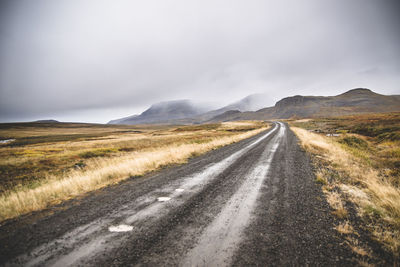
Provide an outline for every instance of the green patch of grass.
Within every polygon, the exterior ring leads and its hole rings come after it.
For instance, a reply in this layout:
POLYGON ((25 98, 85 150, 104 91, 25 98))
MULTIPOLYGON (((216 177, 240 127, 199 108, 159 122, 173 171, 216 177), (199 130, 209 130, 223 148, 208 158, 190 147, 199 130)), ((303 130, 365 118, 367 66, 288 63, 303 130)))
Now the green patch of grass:
POLYGON ((103 133, 98 133, 100 134, 77 134, 57 135, 35 136, 17 138, 16 141, 10 143, 6 146, 13 147, 15 147, 35 144, 46 143, 66 142, 67 141, 77 141, 86 139, 95 138, 101 137, 107 135, 103 133))
POLYGON ((375 218, 380 218, 382 215, 382 211, 381 211, 374 207, 370 205, 368 205, 364 207, 364 212, 368 215, 375 218))
POLYGON ((82 168, 86 167, 86 165, 82 160, 78 162, 73 165, 74 168, 82 168))
POLYGON ((352 132, 363 135, 371 137, 376 137, 383 134, 386 135, 389 133, 393 132, 400 131, 400 127, 396 125, 390 126, 384 126, 377 123, 370 123, 368 124, 360 124, 353 127, 352 132))
POLYGON ((215 130, 219 128, 222 125, 219 123, 215 123, 213 124, 209 124, 185 126, 180 127, 175 129, 174 131, 178 132, 193 131, 211 130, 215 130))
POLYGON ((131 147, 122 147, 117 149, 121 152, 131 152, 135 150, 135 148, 131 147))
POLYGON ((243 128, 228 129, 225 131, 232 132, 244 132, 254 130, 258 128, 254 127, 250 127, 252 128, 246 127, 241 127, 243 128))
POLYGON ((390 158, 400 158, 400 148, 398 147, 390 149, 387 151, 386 150, 386 155, 390 158))
POLYGON ((195 144, 201 144, 206 143, 211 141, 211 138, 208 139, 206 138, 202 139, 198 139, 190 141, 190 143, 195 144))
POLYGON ((346 130, 340 129, 335 131, 337 132, 335 133, 341 134, 345 134, 349 132, 349 130, 346 130))
POLYGON ((317 183, 322 185, 326 185, 327 183, 326 179, 320 175, 317 175, 315 180, 316 182, 317 183))
POLYGON ((341 143, 347 145, 347 146, 356 148, 361 149, 368 149, 368 143, 364 140, 355 136, 345 136, 338 141, 341 143))
POLYGON ((45 153, 43 151, 39 151, 34 149, 28 149, 18 152, 16 152, 15 155, 25 156, 30 157, 43 156, 45 153))
POLYGON ((400 141, 400 133, 398 132, 385 132, 378 135, 377 138, 379 142, 386 141, 400 141))
POLYGON ((118 149, 96 149, 94 150, 86 151, 78 154, 79 157, 84 158, 102 157, 109 155, 112 153, 115 153, 119 151, 118 149))

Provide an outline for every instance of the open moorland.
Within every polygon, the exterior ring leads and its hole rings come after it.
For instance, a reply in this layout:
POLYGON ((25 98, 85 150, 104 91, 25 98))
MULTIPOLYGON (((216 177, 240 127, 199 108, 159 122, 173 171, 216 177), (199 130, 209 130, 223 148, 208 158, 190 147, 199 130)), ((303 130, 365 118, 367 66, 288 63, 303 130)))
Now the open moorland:
POLYGON ((386 250, 392 254, 395 262, 399 260, 400 250, 400 113, 382 113, 327 118, 294 120, 290 122, 292 128, 300 139, 304 148, 313 154, 314 163, 316 168, 316 182, 321 184, 334 213, 342 222, 336 228, 346 239, 349 246, 362 257, 371 256, 371 248, 359 237, 362 231, 367 230, 372 234, 373 238, 385 246, 386 250))
POLYGON ((131 177, 138 176, 171 164, 185 163, 189 158, 219 147, 244 139, 256 134, 266 129, 267 124, 260 122, 237 122, 235 123, 223 123, 188 126, 169 126, 151 125, 141 126, 85 124, 75 123, 16 123, 0 124, 0 140, 11 140, 0 145, 0 221, 33 211, 42 209, 62 201, 131 177))

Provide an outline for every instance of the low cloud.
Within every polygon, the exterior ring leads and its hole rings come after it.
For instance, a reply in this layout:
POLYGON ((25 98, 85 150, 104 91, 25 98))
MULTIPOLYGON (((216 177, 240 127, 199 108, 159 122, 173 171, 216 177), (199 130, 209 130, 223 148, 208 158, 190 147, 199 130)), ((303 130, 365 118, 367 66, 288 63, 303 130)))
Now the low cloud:
POLYGON ((398 93, 400 78, 400 64, 398 4, 394 1, 357 0, 299 1, 292 0, 276 1, 217 1, 131 1, 65 0, 13 1, 2 1, 0 20, 0 121, 25 120, 48 117, 68 120, 102 122, 118 117, 139 113, 154 102, 176 99, 191 99, 202 102, 218 102, 222 105, 232 102, 252 93, 265 93, 269 95, 271 104, 283 97, 296 94, 333 95, 355 87, 368 87, 384 94, 398 93))

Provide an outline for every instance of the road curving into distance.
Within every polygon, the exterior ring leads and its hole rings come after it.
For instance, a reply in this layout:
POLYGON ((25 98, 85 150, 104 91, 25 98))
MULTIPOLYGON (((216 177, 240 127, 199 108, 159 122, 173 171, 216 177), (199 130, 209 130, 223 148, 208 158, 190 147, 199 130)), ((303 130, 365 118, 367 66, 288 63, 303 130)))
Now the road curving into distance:
POLYGON ((162 170, 144 177, 136 178, 91 194, 83 199, 69 201, 44 214, 36 213, 8 222, 0 227, 0 264, 7 266, 107 266, 112 265, 183 266, 310 265, 354 265, 351 252, 341 242, 334 229, 334 220, 319 188, 315 183, 308 157, 298 146, 296 137, 284 123, 276 122, 269 130, 253 137, 208 153, 193 159, 187 164, 162 170))

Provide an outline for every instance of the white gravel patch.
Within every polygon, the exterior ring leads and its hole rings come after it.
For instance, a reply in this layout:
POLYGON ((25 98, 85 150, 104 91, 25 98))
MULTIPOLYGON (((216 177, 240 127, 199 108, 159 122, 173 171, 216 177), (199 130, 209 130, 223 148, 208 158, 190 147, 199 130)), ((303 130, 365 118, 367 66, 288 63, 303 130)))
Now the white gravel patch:
POLYGON ((159 197, 156 199, 160 202, 165 202, 170 200, 172 198, 168 197, 159 197))
POLYGON ((131 231, 133 230, 133 226, 121 224, 122 225, 112 226, 111 226, 107 229, 111 232, 126 232, 131 231))
POLYGON ((177 192, 183 192, 184 190, 185 189, 179 188, 174 190, 177 192))
POLYGON ((7 139, 3 140, 0 140, 0 144, 5 144, 15 141, 15 139, 7 139))

